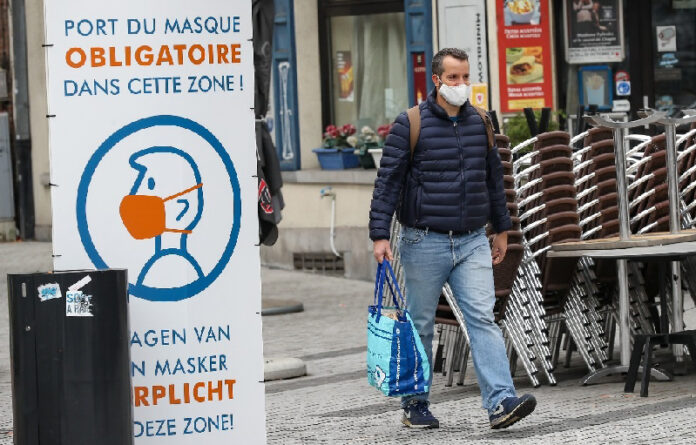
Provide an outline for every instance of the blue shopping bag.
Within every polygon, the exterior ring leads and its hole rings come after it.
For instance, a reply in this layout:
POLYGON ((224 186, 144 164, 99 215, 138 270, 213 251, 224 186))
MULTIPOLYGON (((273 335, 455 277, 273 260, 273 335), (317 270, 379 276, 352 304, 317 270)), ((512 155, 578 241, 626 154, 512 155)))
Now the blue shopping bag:
POLYGON ((391 266, 386 259, 378 267, 374 295, 374 304, 368 308, 367 341, 367 372, 368 382, 387 396, 405 396, 428 392, 428 383, 430 375, 430 366, 422 343, 406 307, 405 303, 391 266), (386 282, 394 306, 382 306, 386 282))

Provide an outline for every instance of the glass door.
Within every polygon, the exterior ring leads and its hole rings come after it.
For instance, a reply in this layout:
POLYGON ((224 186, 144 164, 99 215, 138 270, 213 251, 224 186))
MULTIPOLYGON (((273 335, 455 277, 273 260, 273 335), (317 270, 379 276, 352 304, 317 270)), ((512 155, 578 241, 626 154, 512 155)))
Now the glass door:
POLYGON ((653 67, 654 73, 654 102, 657 109, 672 112, 685 108, 696 108, 696 0, 653 0, 651 4, 652 12, 653 67))

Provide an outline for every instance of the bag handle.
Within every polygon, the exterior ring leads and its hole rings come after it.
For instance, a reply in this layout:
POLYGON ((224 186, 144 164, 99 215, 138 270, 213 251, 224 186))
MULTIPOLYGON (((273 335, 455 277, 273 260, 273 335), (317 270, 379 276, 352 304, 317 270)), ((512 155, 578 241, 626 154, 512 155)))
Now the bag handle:
POLYGON ((386 269, 391 277, 394 287, 392 287, 392 283, 389 282, 388 276, 385 276, 385 281, 389 286, 393 299, 395 306, 401 308, 405 310, 406 304, 400 289, 393 270, 389 262, 386 259, 383 261, 386 265, 386 269), (401 307, 395 296, 398 295, 401 307), (394 288, 396 289, 396 293, 394 292, 394 288))
POLYGON ((402 294, 395 276, 395 274, 388 260, 384 259, 383 262, 378 264, 376 277, 374 299, 374 304, 376 307, 376 321, 379 322, 383 305, 384 282, 386 282, 391 292, 394 305, 398 308, 405 309, 405 301, 402 294), (399 298, 397 301, 397 294, 399 298), (401 306, 399 303, 401 300, 401 306))
POLYGON ((384 282, 383 278, 385 272, 384 267, 382 263, 378 263, 377 271, 376 276, 375 283, 374 296, 374 300, 373 304, 377 307, 381 302, 383 294, 383 282, 384 282))

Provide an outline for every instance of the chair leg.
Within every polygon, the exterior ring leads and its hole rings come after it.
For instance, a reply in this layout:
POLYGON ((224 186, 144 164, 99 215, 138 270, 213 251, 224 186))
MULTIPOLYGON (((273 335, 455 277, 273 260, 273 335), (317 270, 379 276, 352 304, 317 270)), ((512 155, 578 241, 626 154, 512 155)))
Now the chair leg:
POLYGON ((687 341, 687 345, 689 352, 690 355, 695 367, 696 367, 696 339, 693 337, 688 340, 687 341))
POLYGON ((566 355, 564 365, 565 368, 569 368, 571 363, 572 353, 575 348, 575 344, 570 337, 569 333, 567 336, 567 344, 566 355))
POLYGON ((648 397, 648 389, 652 364, 652 339, 648 336, 646 343, 643 367, 640 397, 648 397))
POLYGON ((624 392, 629 393, 633 393, 638 371, 645 344, 645 337, 639 335, 635 337, 633 349, 627 374, 624 392))

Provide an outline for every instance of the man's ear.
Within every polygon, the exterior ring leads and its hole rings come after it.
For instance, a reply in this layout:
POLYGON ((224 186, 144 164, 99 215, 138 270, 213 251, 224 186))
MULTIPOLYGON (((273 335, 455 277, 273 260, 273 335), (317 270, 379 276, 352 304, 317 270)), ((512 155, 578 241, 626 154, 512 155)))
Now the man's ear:
POLYGON ((436 88, 437 87, 439 86, 441 82, 439 78, 436 74, 433 74, 432 76, 432 80, 436 88))

